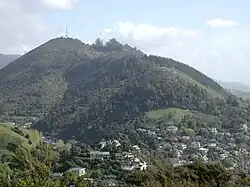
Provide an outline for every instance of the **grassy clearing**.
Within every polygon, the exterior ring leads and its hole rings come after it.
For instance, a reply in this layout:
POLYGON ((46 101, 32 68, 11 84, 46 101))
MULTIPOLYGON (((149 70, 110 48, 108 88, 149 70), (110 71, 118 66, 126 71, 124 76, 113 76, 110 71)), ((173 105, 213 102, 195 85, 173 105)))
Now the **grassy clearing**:
POLYGON ((22 127, 19 127, 19 129, 23 134, 22 136, 11 129, 15 127, 14 125, 5 123, 6 124, 0 124, 0 137, 6 141, 17 141, 28 146, 34 146, 41 142, 41 137, 40 133, 36 130, 30 129, 26 129, 22 127), (29 144, 29 139, 32 143, 32 145, 29 144))
POLYGON ((178 75, 184 80, 193 84, 196 84, 206 90, 207 90, 208 94, 212 97, 224 98, 223 97, 220 93, 219 93, 212 89, 201 84, 195 80, 193 79, 189 76, 188 76, 180 71, 176 70, 175 70, 178 75))
POLYGON ((0 124, 0 137, 3 138, 11 140, 19 140, 24 143, 27 144, 28 144, 28 139, 26 139, 26 138, 11 130, 11 128, 9 128, 9 126, 5 124, 0 124))
POLYGON ((146 114, 149 119, 158 119, 162 118, 166 116, 166 117, 171 116, 173 120, 178 121, 180 121, 183 116, 190 114, 192 114, 192 112, 191 111, 179 108, 168 108, 166 109, 154 110, 147 113, 146 114))

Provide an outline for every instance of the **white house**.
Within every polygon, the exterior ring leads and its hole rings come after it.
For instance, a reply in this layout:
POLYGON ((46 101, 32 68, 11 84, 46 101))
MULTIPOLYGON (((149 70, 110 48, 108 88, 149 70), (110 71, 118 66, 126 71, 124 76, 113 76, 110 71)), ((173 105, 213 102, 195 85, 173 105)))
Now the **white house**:
POLYGON ((201 144, 200 146, 200 142, 193 142, 192 141, 191 146, 195 148, 200 148, 201 144))
POLYGON ((137 168, 141 171, 143 171, 147 169, 147 163, 145 161, 141 163, 142 162, 140 162, 137 168))
POLYGON ((86 173, 86 169, 85 168, 75 167, 76 168, 71 168, 65 172, 73 172, 77 174, 78 177, 79 175, 79 177, 84 175, 86 173))
POLYGON ((201 147, 200 146, 199 151, 204 155, 208 153, 208 148, 206 148, 201 147))
POLYGON ((51 176, 52 179, 59 179, 63 177, 63 173, 53 173, 51 176))
POLYGON ((178 131, 178 128, 175 126, 168 126, 166 129, 167 131, 174 132, 178 131))
POLYGON ((136 150, 140 150, 140 147, 137 145, 133 145, 132 148, 136 150))
POLYGON ((122 146, 121 145, 121 143, 117 140, 115 140, 113 141, 116 147, 122 146))
POLYGON ((212 128, 211 131, 213 133, 218 133, 217 128, 212 128))

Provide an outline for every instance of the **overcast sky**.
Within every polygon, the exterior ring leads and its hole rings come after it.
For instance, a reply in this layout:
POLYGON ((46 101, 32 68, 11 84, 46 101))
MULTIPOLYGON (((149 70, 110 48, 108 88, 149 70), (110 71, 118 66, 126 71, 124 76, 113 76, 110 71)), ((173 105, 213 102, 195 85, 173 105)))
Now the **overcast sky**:
POLYGON ((134 1, 130 0, 123 1, 111 0, 102 1, 98 0, 0 0, 0 53, 17 53, 21 54, 33 48, 54 37, 60 36, 64 33, 66 24, 68 25, 70 36, 80 39, 85 42, 94 41, 96 37, 100 37, 104 39, 116 38, 123 43, 127 43, 136 47, 147 53, 155 54, 175 59, 194 67, 206 74, 214 78, 226 81, 237 81, 250 84, 250 13, 249 9, 250 5, 250 0, 213 0, 209 1, 193 0, 156 0, 152 1, 138 0, 134 1))

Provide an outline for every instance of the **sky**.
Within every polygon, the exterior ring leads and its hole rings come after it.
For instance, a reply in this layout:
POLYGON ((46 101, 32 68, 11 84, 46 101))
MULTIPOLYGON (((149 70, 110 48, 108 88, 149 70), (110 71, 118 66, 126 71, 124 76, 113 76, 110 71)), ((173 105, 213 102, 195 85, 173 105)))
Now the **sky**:
POLYGON ((0 53, 15 53, 22 54, 55 37, 62 36, 65 32, 66 25, 68 25, 69 36, 80 39, 84 42, 89 43, 93 42, 98 37, 104 40, 115 38, 119 41, 136 47, 146 53, 169 57, 194 67, 212 78, 224 81, 228 81, 241 82, 250 85, 250 13, 249 9, 250 5, 250 0, 212 0, 208 1, 196 0, 138 0, 134 1, 130 0, 123 1, 111 0, 0 0, 0 53))

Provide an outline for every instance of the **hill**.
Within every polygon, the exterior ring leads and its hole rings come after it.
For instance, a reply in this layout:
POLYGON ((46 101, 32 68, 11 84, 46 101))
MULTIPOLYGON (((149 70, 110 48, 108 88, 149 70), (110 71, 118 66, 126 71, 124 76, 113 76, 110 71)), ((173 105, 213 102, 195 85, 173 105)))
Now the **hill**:
POLYGON ((231 90, 237 90, 241 92, 246 92, 250 93, 250 88, 249 86, 242 83, 234 82, 228 82, 218 81, 219 84, 226 89, 231 90))
POLYGON ((20 55, 12 54, 0 54, 0 69, 2 69, 3 68, 11 62, 15 60, 20 57, 20 55))
POLYGON ((233 94, 241 98, 246 99, 250 99, 250 87, 244 84, 236 82, 227 82, 217 81, 222 87, 229 91, 233 94))
POLYGON ((144 54, 130 46, 121 44, 114 39, 104 44, 98 38, 94 45, 87 45, 76 39, 57 38, 49 41, 14 61, 0 71, 0 94, 1 114, 34 116, 44 117, 34 126, 40 130, 48 132, 65 139, 73 137, 83 139, 90 142, 97 141, 107 136, 112 136, 120 132, 126 132, 144 124, 146 112, 173 107, 195 111, 210 115, 220 116, 220 119, 230 126, 233 122, 237 124, 243 121, 242 113, 233 110, 226 111, 231 107, 238 107, 237 99, 225 91, 219 84, 195 69, 185 64, 166 58, 144 54), (231 119, 226 116, 232 113, 237 117, 231 119))

